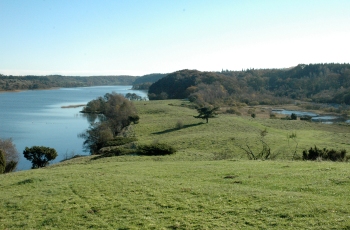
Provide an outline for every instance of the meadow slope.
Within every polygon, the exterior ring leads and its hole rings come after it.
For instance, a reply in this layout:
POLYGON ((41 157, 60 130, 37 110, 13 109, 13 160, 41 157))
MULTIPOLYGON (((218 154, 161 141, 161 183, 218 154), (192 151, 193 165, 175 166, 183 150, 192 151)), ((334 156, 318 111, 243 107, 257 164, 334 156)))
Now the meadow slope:
POLYGON ((350 213, 348 192, 350 188, 350 171, 348 163, 338 162, 320 162, 292 161, 292 155, 297 143, 297 153, 300 158, 301 150, 314 146, 349 150, 350 126, 317 124, 305 122, 266 119, 222 114, 205 124, 194 118, 196 111, 187 107, 186 100, 136 102, 141 119, 139 124, 133 127, 134 133, 138 140, 136 144, 143 144, 155 142, 169 143, 179 150, 176 154, 169 156, 124 156, 95 159, 91 156, 77 158, 45 168, 0 175, 0 229, 173 229, 350 229, 350 213), (247 160, 247 156, 237 145, 249 144, 256 151, 260 150, 259 133, 266 128, 268 133, 265 138, 272 150, 275 160, 257 161, 247 160), (287 138, 292 133, 297 134, 296 142, 287 138), (182 125, 181 129, 174 128, 180 121, 182 125))

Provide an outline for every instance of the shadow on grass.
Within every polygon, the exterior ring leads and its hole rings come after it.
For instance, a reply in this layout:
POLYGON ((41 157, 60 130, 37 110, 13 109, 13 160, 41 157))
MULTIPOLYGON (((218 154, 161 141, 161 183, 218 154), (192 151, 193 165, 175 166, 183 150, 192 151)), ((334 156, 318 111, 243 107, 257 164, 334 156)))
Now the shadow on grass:
POLYGON ((176 128, 168 129, 163 131, 151 133, 154 134, 158 134, 156 135, 163 134, 171 132, 180 130, 186 128, 188 128, 204 124, 206 123, 200 122, 199 123, 187 125, 185 125, 181 128, 176 128))

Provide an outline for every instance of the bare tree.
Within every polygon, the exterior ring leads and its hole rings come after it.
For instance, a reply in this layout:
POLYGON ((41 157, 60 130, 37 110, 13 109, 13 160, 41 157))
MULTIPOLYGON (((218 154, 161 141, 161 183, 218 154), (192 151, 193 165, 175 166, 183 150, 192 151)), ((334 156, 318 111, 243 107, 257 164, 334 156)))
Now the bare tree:
POLYGON ((19 154, 14 143, 13 142, 11 138, 7 139, 1 139, 0 137, 0 149, 3 151, 6 162, 6 167, 5 172, 10 172, 15 170, 18 162, 19 160, 19 154))

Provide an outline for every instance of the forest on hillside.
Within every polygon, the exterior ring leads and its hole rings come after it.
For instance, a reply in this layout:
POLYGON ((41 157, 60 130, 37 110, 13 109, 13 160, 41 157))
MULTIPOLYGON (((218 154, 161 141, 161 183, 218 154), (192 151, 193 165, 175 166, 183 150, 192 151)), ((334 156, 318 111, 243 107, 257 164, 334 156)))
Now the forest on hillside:
POLYGON ((138 78, 133 82, 133 89, 138 90, 148 90, 151 85, 158 80, 166 76, 168 74, 154 73, 152 74, 148 74, 138 78))
POLYGON ((149 97, 151 100, 164 99, 174 99, 187 98, 200 104, 228 104, 237 102, 241 102, 252 105, 263 104, 280 104, 292 100, 300 100, 313 102, 345 104, 350 105, 350 64, 341 64, 331 63, 329 64, 301 64, 295 67, 286 69, 250 69, 239 71, 203 72, 195 70, 183 70, 172 73, 152 84, 149 88, 149 97))
POLYGON ((0 91, 26 90, 45 89, 56 87, 82 87, 104 85, 131 85, 135 81, 136 77, 132 76, 92 76, 88 77, 70 76, 53 75, 45 76, 32 76, 34 75, 26 76, 8 76, 0 74, 0 91))

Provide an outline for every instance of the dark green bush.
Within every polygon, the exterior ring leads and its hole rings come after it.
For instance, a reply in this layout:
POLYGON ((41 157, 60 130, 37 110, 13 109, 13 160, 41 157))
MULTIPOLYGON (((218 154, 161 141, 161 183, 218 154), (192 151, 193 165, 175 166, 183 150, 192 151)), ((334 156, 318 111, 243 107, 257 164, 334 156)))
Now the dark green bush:
POLYGON ((115 148, 104 152, 101 156, 102 157, 111 157, 115 156, 128 155, 136 153, 134 152, 136 151, 132 149, 120 148, 115 148))
POLYGON ((318 159, 334 161, 345 161, 346 159, 346 150, 341 150, 339 151, 332 149, 329 150, 325 148, 321 149, 320 149, 315 146, 313 149, 312 147, 308 150, 304 150, 303 153, 303 160, 318 160, 318 159))
POLYGON ((297 115, 294 113, 292 113, 291 116, 291 120, 297 120, 297 115))
POLYGON ((139 155, 153 156, 160 155, 168 155, 172 154, 176 152, 176 149, 171 146, 167 144, 158 143, 154 143, 156 144, 144 145, 138 147, 138 151, 139 155))
POLYGON ((11 162, 7 162, 5 169, 5 173, 9 173, 15 170, 17 166, 18 162, 14 161, 9 161, 11 162))
POLYGON ((132 142, 137 141, 137 138, 133 137, 115 137, 113 140, 109 141, 107 141, 104 145, 104 147, 111 146, 119 146, 127 144, 132 142))
POLYGON ((4 173, 5 171, 6 163, 5 156, 4 152, 0 149, 0 174, 4 173))
POLYGON ((300 116, 300 120, 309 121, 311 121, 312 117, 310 116, 306 116, 308 115, 301 117, 300 116))

